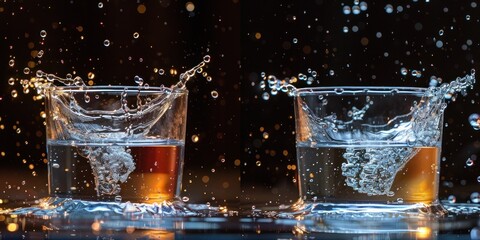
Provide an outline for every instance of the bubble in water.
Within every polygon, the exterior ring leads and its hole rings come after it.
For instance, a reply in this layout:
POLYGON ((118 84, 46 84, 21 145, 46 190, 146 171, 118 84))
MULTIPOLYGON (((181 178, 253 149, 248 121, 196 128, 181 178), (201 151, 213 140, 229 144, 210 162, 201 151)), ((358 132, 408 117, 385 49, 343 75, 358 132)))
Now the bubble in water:
POLYGON ((14 85, 15 81, 15 79, 13 78, 9 78, 8 83, 10 85, 14 85))
POLYGON ((93 72, 89 72, 87 75, 88 79, 94 79, 95 78, 95 74, 93 72))
POLYGON ((15 63, 15 61, 16 60, 12 59, 8 61, 10 62, 8 63, 10 67, 14 67, 15 63))
POLYGON ((43 38, 47 36, 47 32, 45 30, 41 30, 40 32, 40 36, 43 38))
POLYGON ((349 15, 351 12, 351 7, 347 5, 343 7, 343 12, 345 15, 349 15))
POLYGON ((408 74, 408 70, 404 67, 403 66, 400 70, 401 74, 405 76, 408 74))
POLYGON ((298 43, 298 39, 297 38, 293 38, 292 41, 295 45, 296 44, 298 43))
POLYGON ((470 200, 474 203, 480 203, 480 194, 477 192, 473 192, 470 196, 470 200))
POLYGON ((110 40, 109 39, 105 39, 103 43, 105 47, 106 45, 106 47, 110 46, 110 40))
POLYGON ((98 8, 103 8, 103 3, 101 2, 98 3, 98 8))
POLYGON ((212 77, 211 76, 207 76, 206 79, 209 83, 210 82, 212 81, 212 77))
POLYGON ((343 27, 343 32, 346 33, 348 33, 349 32, 349 28, 346 26, 343 27))
POLYGON ((199 140, 199 136, 197 135, 192 135, 191 140, 193 141, 191 142, 197 143, 199 140))
POLYGON ((385 7, 385 11, 390 14, 391 13, 393 12, 393 6, 391 4, 387 4, 385 7))
POLYGON ((443 36, 444 32, 444 30, 442 29, 438 31, 440 32, 438 34, 441 36, 443 36))
POLYGON ((271 95, 267 92, 265 92, 262 94, 262 98, 265 100, 269 100, 270 96, 271 95))
POLYGON ((116 195, 118 196, 115 196, 114 200, 116 201, 114 202, 120 203, 122 201, 122 197, 120 195, 116 195))
POLYGON ((136 40, 139 36, 139 33, 138 32, 134 32, 133 35, 133 36, 136 40))
POLYGON ((336 75, 335 74, 334 70, 330 70, 329 73, 330 76, 336 75))
POLYGON ((450 195, 448 198, 448 202, 451 203, 455 203, 456 201, 456 197, 454 195, 450 195))
POLYGON ((360 6, 355 5, 355 6, 352 7, 352 13, 356 15, 360 14, 361 11, 360 6))
POLYGON ((58 168, 61 166, 57 163, 53 163, 52 166, 54 168, 58 168))
POLYGON ((466 15, 465 19, 468 21, 469 21, 471 17, 469 16, 471 15, 466 15))
POLYGON ((261 165, 261 161, 256 161, 256 166, 260 167, 261 165))
POLYGON ((474 161, 472 159, 468 158, 466 162, 466 165, 470 167, 474 165, 474 161))
POLYGON ((264 139, 268 139, 269 137, 269 136, 268 132, 265 132, 262 134, 264 139))
POLYGON ((474 113, 469 116, 468 120, 470 124, 474 130, 480 130, 480 115, 476 113, 474 113))
POLYGON ((480 184, 480 176, 479 177, 478 175, 477 180, 480 184))
POLYGON ((219 95, 217 91, 213 90, 212 92, 211 90, 211 94, 212 98, 216 99, 216 97, 217 99, 219 95))
POLYGON ((90 101, 90 96, 86 94, 85 93, 84 99, 85 103, 89 103, 90 101))
POLYGON ((412 70, 411 75, 415 77, 420 78, 422 76, 421 71, 417 70, 412 70))
POLYGON ((182 198, 183 203, 184 202, 188 202, 189 200, 189 198, 185 196, 183 197, 182 198))

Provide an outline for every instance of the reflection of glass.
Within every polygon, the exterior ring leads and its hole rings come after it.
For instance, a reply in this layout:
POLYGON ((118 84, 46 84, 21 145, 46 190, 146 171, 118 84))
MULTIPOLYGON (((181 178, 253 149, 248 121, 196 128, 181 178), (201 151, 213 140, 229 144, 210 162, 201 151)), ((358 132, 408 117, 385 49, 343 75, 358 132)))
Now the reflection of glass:
POLYGON ((299 90, 295 95, 296 118, 297 156, 299 173, 300 197, 303 202, 332 203, 334 207, 321 208, 322 204, 317 205, 315 209, 319 211, 340 211, 344 210, 367 211, 383 208, 393 211, 428 211, 440 213, 444 211, 438 202, 439 164, 443 116, 443 100, 426 94, 425 88, 353 87, 312 88, 299 90))
POLYGON ((91 200, 107 200, 141 202, 156 202, 171 199, 180 193, 183 159, 187 104, 187 90, 175 89, 156 87, 110 87, 53 87, 46 91, 47 131, 47 143, 49 166, 49 191, 52 196, 91 200))

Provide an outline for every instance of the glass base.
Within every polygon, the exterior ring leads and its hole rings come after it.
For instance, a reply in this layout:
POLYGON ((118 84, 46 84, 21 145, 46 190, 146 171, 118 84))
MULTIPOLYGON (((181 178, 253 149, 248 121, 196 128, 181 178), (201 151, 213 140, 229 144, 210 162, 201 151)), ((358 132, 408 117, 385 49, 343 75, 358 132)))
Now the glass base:
POLYGON ((336 215, 370 217, 395 217, 406 216, 410 217, 415 216, 427 216, 438 217, 446 215, 448 212, 439 201, 430 204, 418 203, 414 203, 410 204, 406 203, 401 204, 397 203, 393 204, 373 203, 347 203, 305 202, 299 199, 292 207, 296 212, 305 215, 319 216, 324 215, 336 215))

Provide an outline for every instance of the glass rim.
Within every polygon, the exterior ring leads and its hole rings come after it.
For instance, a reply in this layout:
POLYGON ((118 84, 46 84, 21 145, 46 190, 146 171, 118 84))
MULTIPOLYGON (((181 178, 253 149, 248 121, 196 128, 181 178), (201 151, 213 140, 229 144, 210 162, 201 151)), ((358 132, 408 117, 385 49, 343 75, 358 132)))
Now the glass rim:
POLYGON ((169 92, 177 94, 188 94, 188 90, 185 88, 177 88, 175 89, 167 87, 161 86, 151 86, 147 87, 143 86, 142 87, 129 85, 97 85, 95 86, 52 86, 45 89, 46 92, 74 92, 81 93, 86 92, 84 93, 91 92, 120 92, 118 93, 125 92, 133 92, 150 93, 154 93, 169 92))
POLYGON ((328 94, 333 93, 337 95, 345 95, 368 94, 395 94, 418 95, 422 95, 429 89, 424 87, 413 87, 391 86, 330 86, 326 87, 312 87, 300 88, 296 90, 295 95, 296 96, 314 95, 321 94, 328 94))

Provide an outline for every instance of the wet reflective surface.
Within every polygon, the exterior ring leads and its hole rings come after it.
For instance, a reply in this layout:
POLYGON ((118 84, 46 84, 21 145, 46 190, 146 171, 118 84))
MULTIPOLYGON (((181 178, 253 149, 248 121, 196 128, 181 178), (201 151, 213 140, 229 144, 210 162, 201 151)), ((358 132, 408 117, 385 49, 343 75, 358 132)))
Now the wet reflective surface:
POLYGON ((134 211, 119 213, 109 212, 101 208, 90 208, 88 214, 84 211, 48 215, 44 215, 34 212, 19 214, 19 209, 13 210, 8 213, 4 211, 0 216, 0 234, 3 239, 163 239, 296 239, 480 239, 480 206, 470 204, 452 204, 444 203, 445 208, 450 211, 447 215, 440 217, 397 214, 388 215, 384 213, 372 214, 316 214, 312 212, 301 214, 287 210, 281 211, 269 209, 230 210, 220 207, 212 207, 204 205, 184 205, 192 210, 184 215, 165 211, 154 214, 148 212, 134 211))

